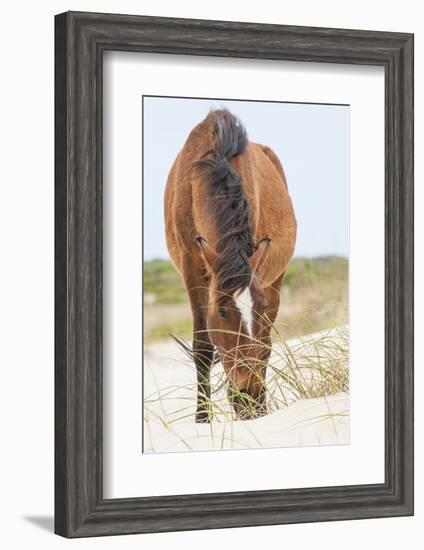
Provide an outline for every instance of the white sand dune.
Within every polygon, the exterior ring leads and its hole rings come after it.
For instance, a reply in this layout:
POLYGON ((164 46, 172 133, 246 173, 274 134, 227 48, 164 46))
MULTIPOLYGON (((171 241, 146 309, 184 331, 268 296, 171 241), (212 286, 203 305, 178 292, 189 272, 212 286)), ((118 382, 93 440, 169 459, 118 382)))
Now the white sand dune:
MULTIPOLYGON (((195 368, 175 342, 170 341, 146 346, 144 356, 144 452, 176 452, 196 450, 240 449, 345 444, 349 443, 349 394, 342 392, 312 399, 301 399, 293 393, 289 384, 285 387, 280 378, 277 390, 272 368, 267 379, 270 396, 269 406, 271 413, 264 417, 253 420, 239 421, 231 420, 232 412, 225 395, 224 376, 220 363, 213 368, 213 384, 216 388, 213 398, 218 405, 213 421, 209 424, 195 424, 194 419, 196 400, 195 368)), ((296 375, 308 389, 321 382, 325 375, 324 369, 330 369, 338 357, 340 329, 312 335, 305 338, 292 340, 283 344, 289 357, 300 353, 306 358, 304 367, 297 368, 296 375), (321 369, 311 369, 310 365, 316 355, 321 369), (322 341, 334 344, 330 346, 315 344, 322 341)), ((281 365, 283 358, 275 348, 269 363, 281 365)))

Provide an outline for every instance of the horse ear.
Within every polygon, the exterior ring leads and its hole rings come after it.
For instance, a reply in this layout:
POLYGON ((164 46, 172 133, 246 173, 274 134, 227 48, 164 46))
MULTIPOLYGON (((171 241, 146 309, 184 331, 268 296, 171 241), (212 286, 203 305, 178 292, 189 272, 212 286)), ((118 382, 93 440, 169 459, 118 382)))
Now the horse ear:
POLYGON ((214 249, 210 246, 208 244, 204 238, 200 236, 196 236, 196 241, 201 251, 201 254, 211 270, 213 270, 218 257, 218 255, 214 249))
POLYGON ((250 260, 251 265, 253 273, 254 274, 260 269, 264 262, 268 254, 269 249, 269 245, 271 241, 271 238, 265 237, 258 242, 256 249, 250 260))

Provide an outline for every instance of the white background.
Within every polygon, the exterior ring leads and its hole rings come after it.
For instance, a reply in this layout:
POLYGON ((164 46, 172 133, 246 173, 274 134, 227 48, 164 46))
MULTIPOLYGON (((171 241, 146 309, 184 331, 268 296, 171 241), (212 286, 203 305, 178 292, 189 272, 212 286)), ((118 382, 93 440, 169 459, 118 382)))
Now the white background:
POLYGON ((125 497, 374 483, 384 483, 384 80, 382 68, 320 64, 242 60, 116 52, 109 52, 104 61, 104 225, 107 229, 104 238, 104 407, 106 412, 104 428, 105 498, 125 497), (141 164, 141 93, 183 96, 216 97, 225 94, 242 99, 262 99, 313 102, 350 103, 350 202, 351 208, 349 254, 350 268, 350 445, 280 449, 242 450, 221 452, 141 454, 141 298, 142 235, 141 164), (266 465, 257 476, 259 464, 266 465), (369 306, 366 316, 362 312, 369 306))
MULTIPOLYGON (((383 3, 358 0, 354 3, 299 0, 295 3, 279 3, 271 0, 258 3, 218 1, 211 3, 146 0, 142 3, 91 0, 79 3, 58 1, 45 3, 15 2, 2 7, 2 21, 0 126, 2 143, 0 218, 2 263, 0 291, 1 339, 1 450, 1 543, 6 548, 54 548, 69 545, 80 547, 139 547, 143 544, 150 549, 182 545, 185 549, 239 546, 255 549, 266 541, 272 546, 322 549, 370 547, 376 544, 387 549, 421 547, 424 498, 422 483, 424 402, 417 398, 416 483, 416 518, 403 518, 271 527, 96 539, 68 542, 52 535, 53 489, 53 14, 68 9, 268 22, 276 23, 416 32, 416 150, 423 149, 422 115, 424 32, 419 3, 406 0, 401 3, 389 0, 383 3)), ((423 230, 423 216, 416 216, 416 281, 423 280, 423 248, 420 236, 423 230)), ((418 285, 416 297, 416 329, 419 336, 423 328, 423 291, 418 285)), ((423 355, 418 338, 416 386, 419 391, 423 383, 422 365, 423 355)), ((416 156, 416 182, 423 180, 422 156, 416 156)), ((424 206, 422 186, 416 185, 417 212, 424 206)))

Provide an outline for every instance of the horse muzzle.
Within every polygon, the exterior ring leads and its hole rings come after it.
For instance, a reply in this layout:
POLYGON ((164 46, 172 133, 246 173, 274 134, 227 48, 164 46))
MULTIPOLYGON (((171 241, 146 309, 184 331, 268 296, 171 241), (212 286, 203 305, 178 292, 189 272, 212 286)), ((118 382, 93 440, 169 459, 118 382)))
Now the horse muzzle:
POLYGON ((260 392, 259 396, 255 398, 249 395, 249 393, 245 390, 236 390, 231 392, 229 399, 236 415, 236 420, 251 420, 267 415, 267 410, 264 391, 260 392))

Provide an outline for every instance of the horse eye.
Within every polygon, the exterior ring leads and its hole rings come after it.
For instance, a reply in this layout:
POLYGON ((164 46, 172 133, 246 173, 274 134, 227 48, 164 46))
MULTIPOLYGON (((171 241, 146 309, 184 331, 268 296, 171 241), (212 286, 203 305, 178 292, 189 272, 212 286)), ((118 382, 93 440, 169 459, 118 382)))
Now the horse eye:
POLYGON ((226 308, 221 306, 221 307, 218 308, 218 311, 221 318, 226 319, 228 317, 226 308))

